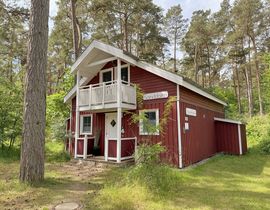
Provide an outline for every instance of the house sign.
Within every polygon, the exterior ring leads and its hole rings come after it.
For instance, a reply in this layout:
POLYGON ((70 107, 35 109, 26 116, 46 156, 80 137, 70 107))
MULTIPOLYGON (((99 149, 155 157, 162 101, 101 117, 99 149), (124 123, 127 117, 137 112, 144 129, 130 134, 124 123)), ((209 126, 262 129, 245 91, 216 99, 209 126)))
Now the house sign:
POLYGON ((143 99, 146 100, 160 99, 164 98, 168 98, 168 91, 163 91, 159 92, 156 92, 152 93, 144 94, 143 99))
POLYGON ((186 115, 191 116, 197 116, 197 113, 195 109, 187 108, 186 109, 186 115))

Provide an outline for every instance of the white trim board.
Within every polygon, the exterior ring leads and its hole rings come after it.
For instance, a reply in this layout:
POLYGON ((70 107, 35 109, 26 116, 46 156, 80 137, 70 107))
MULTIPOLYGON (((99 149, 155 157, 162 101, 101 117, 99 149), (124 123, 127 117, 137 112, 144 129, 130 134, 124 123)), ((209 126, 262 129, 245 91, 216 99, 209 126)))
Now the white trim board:
MULTIPOLYGON (((94 40, 73 65, 71 68, 71 73, 75 74, 78 70, 78 68, 84 59, 90 54, 93 49, 97 49, 120 59, 127 63, 131 64, 163 78, 193 91, 209 99, 225 106, 227 105, 226 103, 214 96, 189 83, 183 80, 181 76, 162 69, 158 67, 143 61, 139 61, 126 54, 123 50, 117 48, 103 43, 98 41, 94 40)), ((66 102, 73 96, 75 91, 72 89, 66 96, 64 101, 66 102)), ((87 64, 90 65, 92 64, 87 64)))
POLYGON ((216 118, 214 118, 215 121, 219 121, 229 123, 236 124, 240 124, 238 125, 243 124, 242 122, 228 119, 216 118))
POLYGON ((241 131, 241 127, 239 123, 238 126, 238 133, 239 147, 239 154, 242 155, 243 154, 242 147, 242 140, 241 131))

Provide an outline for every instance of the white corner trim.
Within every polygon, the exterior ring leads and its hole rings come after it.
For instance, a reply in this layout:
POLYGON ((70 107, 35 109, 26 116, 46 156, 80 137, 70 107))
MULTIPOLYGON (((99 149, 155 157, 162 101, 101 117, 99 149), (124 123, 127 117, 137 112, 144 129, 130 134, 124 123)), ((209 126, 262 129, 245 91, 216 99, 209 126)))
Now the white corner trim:
POLYGON ((214 118, 215 121, 219 121, 229 123, 236 124, 240 124, 238 125, 243 124, 242 122, 228 119, 218 118, 214 118))
POLYGON ((179 168, 183 168, 182 151, 182 147, 181 130, 180 109, 180 88, 178 84, 176 85, 177 91, 177 101, 176 106, 177 104, 177 124, 178 140, 178 146, 179 162, 179 168))
POLYGON ((193 91, 199 94, 200 95, 201 95, 214 101, 225 106, 227 106, 227 103, 226 103, 219 99, 206 92, 195 86, 183 80, 182 84, 181 84, 182 86, 187 88, 188 89, 193 91))
POLYGON ((238 133, 239 147, 239 154, 242 155, 243 154, 242 149, 242 143, 241 132, 241 128, 239 123, 238 126, 238 133))

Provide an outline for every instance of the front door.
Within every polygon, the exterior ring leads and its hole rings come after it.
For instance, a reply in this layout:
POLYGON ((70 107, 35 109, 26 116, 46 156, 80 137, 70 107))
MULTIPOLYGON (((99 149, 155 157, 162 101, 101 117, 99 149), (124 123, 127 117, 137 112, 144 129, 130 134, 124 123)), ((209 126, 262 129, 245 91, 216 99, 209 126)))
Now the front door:
POLYGON ((117 113, 115 112, 111 113, 106 113, 105 116, 105 133, 107 138, 110 139, 116 139, 117 137, 117 113))

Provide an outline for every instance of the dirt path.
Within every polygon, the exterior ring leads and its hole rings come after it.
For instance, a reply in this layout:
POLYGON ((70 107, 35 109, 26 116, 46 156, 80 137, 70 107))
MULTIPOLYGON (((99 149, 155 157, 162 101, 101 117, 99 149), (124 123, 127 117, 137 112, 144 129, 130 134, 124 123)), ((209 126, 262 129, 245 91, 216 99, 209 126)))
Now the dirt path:
POLYGON ((110 166, 99 163, 90 162, 82 161, 72 161, 62 165, 61 167, 55 169, 58 173, 62 174, 64 180, 69 179, 67 180, 71 180, 65 184, 67 194, 66 192, 61 196, 60 194, 59 197, 58 202, 57 201, 52 205, 48 206, 51 210, 57 203, 67 202, 76 202, 84 206, 84 210, 87 205, 87 201, 97 193, 102 186, 104 182, 106 172, 110 171, 110 166))
POLYGON ((96 164, 92 162, 78 161, 72 161, 65 163, 48 163, 45 167, 45 179, 43 183, 32 186, 19 183, 18 177, 19 171, 19 162, 14 162, 10 163, 0 162, 0 210, 22 210, 29 209, 34 210, 38 209, 47 210, 51 209, 58 204, 64 202, 76 202, 86 207, 82 209, 92 209, 87 204, 102 187, 107 175, 111 168, 111 166, 100 164, 96 164))

